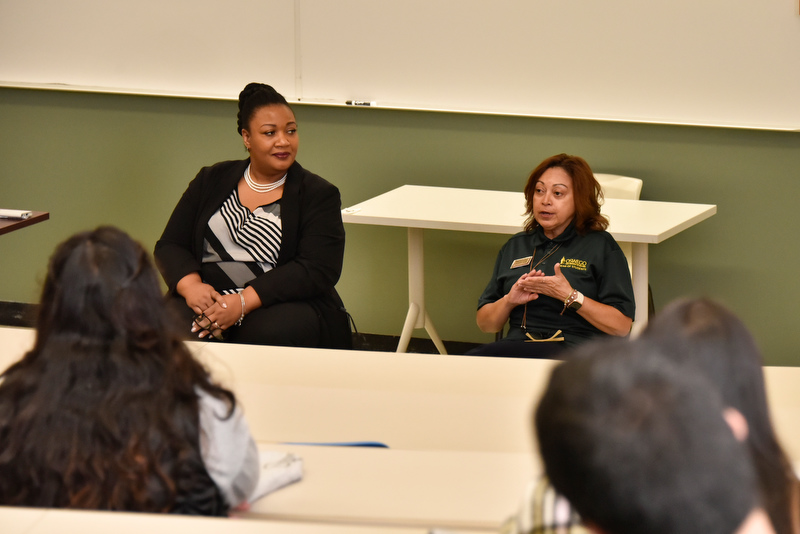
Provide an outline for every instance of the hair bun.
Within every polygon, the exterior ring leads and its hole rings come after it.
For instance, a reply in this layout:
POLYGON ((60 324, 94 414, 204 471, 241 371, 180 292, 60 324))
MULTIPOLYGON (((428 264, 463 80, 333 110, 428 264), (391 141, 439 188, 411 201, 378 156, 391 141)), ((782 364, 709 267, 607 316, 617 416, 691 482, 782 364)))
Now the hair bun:
POLYGON ((239 95, 238 105, 239 111, 237 117, 237 129, 240 134, 247 125, 255 110, 263 106, 279 104, 289 106, 284 97, 271 86, 263 83, 251 82, 245 86, 239 95))
POLYGON ((244 103, 251 97, 256 94, 263 92, 271 94, 277 94, 277 91, 271 86, 263 83, 251 82, 245 86, 245 88, 239 93, 239 108, 241 109, 244 103))

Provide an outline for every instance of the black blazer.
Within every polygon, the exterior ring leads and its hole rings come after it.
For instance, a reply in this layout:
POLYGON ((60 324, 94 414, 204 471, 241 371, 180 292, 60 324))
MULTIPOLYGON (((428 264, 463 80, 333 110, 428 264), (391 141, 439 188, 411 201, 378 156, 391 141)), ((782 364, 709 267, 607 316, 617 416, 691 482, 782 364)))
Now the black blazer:
MULTIPOLYGON (((295 162, 289 169, 281 201, 282 241, 276 267, 252 280, 249 284, 258 294, 263 306, 289 301, 306 300, 314 303, 329 328, 331 320, 336 320, 335 328, 340 328, 342 318, 335 314, 330 318, 331 308, 336 311, 343 307, 340 299, 334 288, 341 274, 344 252, 345 234, 341 216, 341 200, 338 188, 295 162)), ((236 187, 249 163, 248 159, 222 162, 202 169, 191 182, 176 206, 154 251, 156 262, 172 294, 179 280, 193 272, 200 272, 204 238, 208 221, 236 187)))

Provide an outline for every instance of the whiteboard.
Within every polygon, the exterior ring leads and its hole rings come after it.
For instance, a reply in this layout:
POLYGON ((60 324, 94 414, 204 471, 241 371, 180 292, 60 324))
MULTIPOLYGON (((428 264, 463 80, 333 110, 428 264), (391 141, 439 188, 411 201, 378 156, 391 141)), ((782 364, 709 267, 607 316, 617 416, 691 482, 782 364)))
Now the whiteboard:
POLYGON ((271 80, 277 86, 293 87, 295 76, 294 5, 290 2, 270 0, 0 0, 0 79, 8 86, 37 87, 216 98, 235 98, 249 81, 271 80))
POLYGON ((294 101, 342 105, 347 100, 375 101, 379 107, 641 122, 791 130, 800 130, 800 17, 797 0, 602 0, 283 0, 127 0, 0 0, 0 85, 72 88, 208 97, 234 98, 248 81, 265 81, 294 101))

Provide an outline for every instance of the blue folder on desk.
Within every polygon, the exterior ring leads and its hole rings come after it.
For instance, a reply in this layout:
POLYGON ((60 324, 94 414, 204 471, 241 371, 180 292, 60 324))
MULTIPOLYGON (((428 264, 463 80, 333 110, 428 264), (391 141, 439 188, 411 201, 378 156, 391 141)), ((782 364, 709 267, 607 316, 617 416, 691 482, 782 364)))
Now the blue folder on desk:
POLYGON ((383 443, 375 441, 352 441, 350 442, 282 442, 282 444, 287 445, 314 446, 329 446, 352 447, 362 447, 385 448, 389 448, 389 446, 383 443))

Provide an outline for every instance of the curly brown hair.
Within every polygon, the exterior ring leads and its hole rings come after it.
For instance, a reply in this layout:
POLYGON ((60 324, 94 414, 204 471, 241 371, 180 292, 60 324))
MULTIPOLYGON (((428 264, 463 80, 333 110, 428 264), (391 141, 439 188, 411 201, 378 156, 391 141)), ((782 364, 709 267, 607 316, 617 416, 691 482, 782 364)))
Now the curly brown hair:
POLYGON ((113 227, 103 227, 76 235, 59 245, 50 260, 41 298, 34 348, 0 376, 0 504, 9 505, 221 515, 228 508, 206 470, 201 456, 198 395, 201 390, 228 403, 232 414, 236 402, 232 393, 212 383, 206 370, 193 358, 179 336, 163 300, 155 269, 143 248, 125 233, 113 227))

